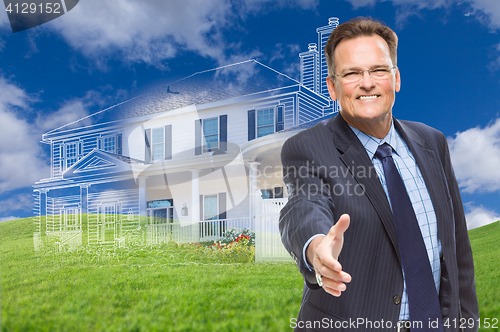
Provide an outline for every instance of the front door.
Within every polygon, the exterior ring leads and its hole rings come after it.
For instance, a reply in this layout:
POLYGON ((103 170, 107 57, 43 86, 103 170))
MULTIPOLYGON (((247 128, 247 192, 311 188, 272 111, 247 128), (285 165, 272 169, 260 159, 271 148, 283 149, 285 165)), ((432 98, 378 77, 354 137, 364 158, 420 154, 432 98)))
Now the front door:
POLYGON ((104 212, 103 235, 103 241, 106 242, 114 242, 116 237, 116 221, 117 217, 116 208, 115 204, 110 206, 104 206, 104 212))

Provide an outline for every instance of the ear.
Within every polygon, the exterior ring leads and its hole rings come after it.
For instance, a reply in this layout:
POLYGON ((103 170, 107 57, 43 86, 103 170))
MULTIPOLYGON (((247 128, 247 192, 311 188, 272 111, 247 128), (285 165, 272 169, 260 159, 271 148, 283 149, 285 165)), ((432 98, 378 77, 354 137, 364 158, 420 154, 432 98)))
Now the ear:
POLYGON ((335 84, 333 80, 330 76, 327 76, 326 80, 327 86, 331 99, 335 101, 337 99, 336 96, 336 91, 335 84))
POLYGON ((400 91, 401 84, 401 80, 399 68, 396 71, 396 75, 395 80, 396 78, 395 85, 395 91, 398 92, 400 91))

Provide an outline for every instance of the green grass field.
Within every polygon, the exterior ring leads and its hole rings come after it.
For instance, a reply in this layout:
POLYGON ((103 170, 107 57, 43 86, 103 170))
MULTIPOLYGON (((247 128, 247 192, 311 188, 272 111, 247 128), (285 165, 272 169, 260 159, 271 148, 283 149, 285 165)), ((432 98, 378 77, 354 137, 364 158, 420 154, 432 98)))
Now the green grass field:
POLYGON ((498 328, 494 329, 490 329, 481 328, 480 331, 491 331, 493 330, 500 331, 500 228, 499 221, 491 224, 469 231, 469 235, 474 257, 476 281, 476 287, 480 311, 480 317, 483 324, 485 318, 496 319, 498 328))
MULTIPOLYGON (((288 331, 291 318, 297 315, 302 293, 302 279, 293 263, 245 264, 203 264, 183 250, 146 250, 132 255, 110 256, 100 260, 79 260, 75 254, 53 256, 33 252, 32 220, 28 218, 0 223, 0 271, 1 321, 2 331, 288 331)), ((498 222, 470 232, 475 259, 477 287, 481 317, 500 318, 499 284, 500 276, 500 227, 498 222)))

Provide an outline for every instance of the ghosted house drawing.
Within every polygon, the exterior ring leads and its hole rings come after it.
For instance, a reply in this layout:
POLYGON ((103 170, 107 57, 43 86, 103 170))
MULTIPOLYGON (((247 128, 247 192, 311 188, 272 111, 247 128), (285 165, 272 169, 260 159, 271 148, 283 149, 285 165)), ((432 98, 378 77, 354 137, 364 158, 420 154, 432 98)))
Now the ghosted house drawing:
MULTIPOLYGON (((218 239, 230 228, 260 229, 265 232, 269 220, 274 219, 273 233, 277 233, 276 215, 288 198, 282 179, 280 149, 285 140, 297 132, 331 116, 338 107, 329 97, 326 89, 324 56, 315 45, 309 44, 309 51, 299 54, 301 65, 300 82, 254 60, 246 61, 198 73, 43 134, 41 141, 51 147, 51 173, 49 178, 38 181, 34 186, 36 225, 34 236, 35 249, 39 248, 44 237, 51 238, 61 246, 100 245, 125 246, 127 235, 144 228, 148 243, 156 243, 173 239, 180 242, 198 242, 218 239)), ((338 24, 338 19, 331 18, 327 27, 318 28, 318 43, 322 49, 327 37, 338 24)))

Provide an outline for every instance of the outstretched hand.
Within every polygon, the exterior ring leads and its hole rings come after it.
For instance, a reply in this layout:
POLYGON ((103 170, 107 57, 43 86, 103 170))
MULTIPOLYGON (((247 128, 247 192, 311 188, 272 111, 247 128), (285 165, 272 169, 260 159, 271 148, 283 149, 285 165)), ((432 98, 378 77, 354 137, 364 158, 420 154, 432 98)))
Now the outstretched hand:
POLYGON ((307 251, 307 255, 315 270, 315 273, 321 275, 321 283, 324 290, 334 296, 339 297, 346 288, 345 283, 351 282, 351 276, 342 270, 342 265, 337 261, 343 246, 343 234, 348 229, 350 222, 350 218, 348 214, 343 214, 335 225, 331 227, 329 233, 325 236, 315 238, 309 245, 307 251))

